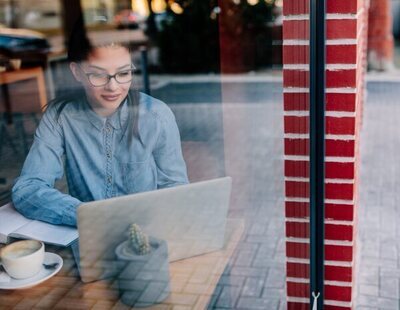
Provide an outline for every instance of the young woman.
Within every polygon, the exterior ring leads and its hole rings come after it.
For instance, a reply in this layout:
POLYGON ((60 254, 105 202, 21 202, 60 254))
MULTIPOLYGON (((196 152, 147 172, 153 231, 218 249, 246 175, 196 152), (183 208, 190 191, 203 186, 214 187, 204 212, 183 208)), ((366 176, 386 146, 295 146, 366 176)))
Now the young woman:
POLYGON ((93 48, 80 42, 81 49, 77 50, 76 46, 69 51, 70 68, 75 79, 81 85, 81 89, 68 96, 50 102, 36 131, 33 144, 24 164, 20 177, 16 181, 12 191, 12 199, 17 210, 27 217, 52 223, 76 226, 76 209, 83 202, 104 199, 121 195, 152 190, 184 184, 188 182, 186 167, 182 155, 179 132, 174 116, 169 108, 162 102, 135 90, 132 85, 133 71, 130 52, 127 47, 115 44, 93 48), (54 188, 55 181, 63 177, 64 167, 69 190, 69 194, 64 194, 54 188))

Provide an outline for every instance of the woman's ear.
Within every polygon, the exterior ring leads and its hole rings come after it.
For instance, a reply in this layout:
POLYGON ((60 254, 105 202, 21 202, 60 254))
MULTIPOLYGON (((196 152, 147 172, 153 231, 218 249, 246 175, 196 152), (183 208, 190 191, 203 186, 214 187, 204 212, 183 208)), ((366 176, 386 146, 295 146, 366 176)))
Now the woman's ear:
POLYGON ((81 74, 80 69, 77 63, 73 62, 72 61, 69 65, 71 71, 74 77, 78 82, 82 82, 82 78, 81 74))

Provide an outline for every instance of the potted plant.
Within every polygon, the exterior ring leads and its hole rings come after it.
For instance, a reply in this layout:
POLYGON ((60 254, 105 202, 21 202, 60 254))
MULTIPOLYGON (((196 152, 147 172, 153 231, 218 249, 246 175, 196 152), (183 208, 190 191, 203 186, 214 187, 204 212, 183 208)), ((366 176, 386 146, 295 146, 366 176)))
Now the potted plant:
POLYGON ((129 228, 129 238, 114 249, 117 259, 123 265, 117 279, 121 301, 125 304, 134 307, 144 307, 159 303, 165 299, 170 292, 168 253, 167 244, 165 240, 161 240, 145 235, 137 224, 131 224, 129 228))

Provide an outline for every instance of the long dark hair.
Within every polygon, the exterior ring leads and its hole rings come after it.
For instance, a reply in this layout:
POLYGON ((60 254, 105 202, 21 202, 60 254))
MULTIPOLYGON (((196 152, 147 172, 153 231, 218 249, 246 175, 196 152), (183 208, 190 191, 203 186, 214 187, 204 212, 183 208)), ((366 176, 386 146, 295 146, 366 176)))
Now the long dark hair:
MULTIPOLYGON (((93 46, 86 34, 83 20, 83 16, 78 18, 78 19, 68 41, 68 62, 76 62, 78 63, 87 60, 90 54, 95 50, 97 46, 93 46)), ((128 116, 126 124, 122 130, 124 131, 121 139, 126 135, 128 135, 128 140, 130 144, 135 136, 143 145, 139 132, 139 103, 140 97, 139 92, 133 82, 131 86, 126 97, 128 109, 128 116)), ((81 86, 78 86, 78 88, 72 92, 59 96, 49 102, 48 106, 54 105, 56 108, 56 120, 58 121, 61 114, 66 105, 76 103, 86 97, 85 89, 81 86)), ((119 44, 112 43, 102 46, 119 46, 127 49, 131 55, 130 45, 118 43, 119 44)))

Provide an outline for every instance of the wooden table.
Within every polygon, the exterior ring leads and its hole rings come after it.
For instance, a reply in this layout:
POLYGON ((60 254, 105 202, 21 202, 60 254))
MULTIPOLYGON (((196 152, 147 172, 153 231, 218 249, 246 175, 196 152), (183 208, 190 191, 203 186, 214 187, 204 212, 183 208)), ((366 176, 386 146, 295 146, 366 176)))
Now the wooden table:
POLYGON ((10 102, 10 98, 8 90, 8 84, 31 79, 36 79, 38 88, 38 93, 40 102, 40 106, 43 111, 47 103, 47 99, 45 82, 44 75, 43 71, 41 67, 35 67, 33 68, 29 68, 10 71, 0 72, 0 84, 2 88, 5 100, 6 112, 12 113, 12 107, 10 102))
MULTIPOLYGON (((64 265, 60 272, 54 277, 35 287, 24 290, 0 290, 0 309, 6 308, 11 309, 15 308, 22 309, 38 308, 45 309, 130 309, 119 300, 118 293, 113 284, 108 281, 98 281, 93 283, 85 284, 79 280, 77 270, 69 248, 58 249, 47 246, 47 251, 60 253, 64 260, 64 265)), ((228 220, 225 246, 222 250, 170 263, 171 289, 171 294, 163 303, 143 309, 205 309, 213 295, 216 286, 244 231, 244 220, 228 220)))

